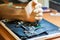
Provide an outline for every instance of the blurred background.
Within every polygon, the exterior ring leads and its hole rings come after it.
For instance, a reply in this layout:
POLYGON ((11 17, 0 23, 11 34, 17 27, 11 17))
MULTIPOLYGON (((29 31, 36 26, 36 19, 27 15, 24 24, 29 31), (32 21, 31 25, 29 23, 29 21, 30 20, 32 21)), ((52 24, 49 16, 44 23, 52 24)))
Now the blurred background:
MULTIPOLYGON (((59 11, 60 13, 60 0, 38 0, 38 2, 42 3, 44 7, 45 6, 46 7, 55 9, 59 11)), ((15 4, 23 3, 27 3, 32 0, 0 0, 0 4, 4 3, 13 2, 15 4)))

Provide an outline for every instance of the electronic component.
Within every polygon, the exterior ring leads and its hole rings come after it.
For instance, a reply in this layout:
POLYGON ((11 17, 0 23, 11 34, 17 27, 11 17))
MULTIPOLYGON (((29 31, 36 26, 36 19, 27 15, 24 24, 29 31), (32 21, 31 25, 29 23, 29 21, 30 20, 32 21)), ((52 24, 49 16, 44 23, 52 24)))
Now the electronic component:
POLYGON ((29 22, 19 21, 18 20, 14 21, 10 22, 12 21, 8 22, 4 22, 3 20, 3 23, 12 31, 19 37, 23 40, 24 39, 28 39, 36 37, 38 37, 46 35, 53 34, 59 32, 60 32, 59 28, 56 26, 50 23, 44 19, 40 20, 42 21, 37 21, 33 23, 29 22))

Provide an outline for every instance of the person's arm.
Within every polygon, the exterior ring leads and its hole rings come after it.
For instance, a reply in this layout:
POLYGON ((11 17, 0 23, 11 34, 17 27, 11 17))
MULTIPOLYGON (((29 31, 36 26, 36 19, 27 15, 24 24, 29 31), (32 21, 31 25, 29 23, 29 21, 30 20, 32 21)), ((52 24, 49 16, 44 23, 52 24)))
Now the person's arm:
MULTIPOLYGON (((24 8, 22 9, 12 7, 14 6, 10 7, 6 6, 8 5, 2 6, 0 6, 0 10, 2 10, 0 14, 1 17, 2 15, 2 19, 6 19, 13 20, 19 20, 31 22, 35 22, 37 19, 34 18, 39 18, 39 21, 41 16, 37 16, 35 15, 39 15, 39 13, 35 13, 34 11, 35 7, 34 9, 33 7, 30 3, 30 6, 27 5, 26 9, 28 7, 27 13, 26 11, 24 8), (31 5, 33 10, 31 12, 29 11, 28 13, 28 10, 32 10, 28 8, 30 8, 31 5)), ((41 11, 40 13, 43 12, 39 9, 39 11, 41 11)), ((34 6, 36 5, 34 4, 33 4, 34 6)), ((37 8, 37 10, 38 10, 38 9, 37 8)))

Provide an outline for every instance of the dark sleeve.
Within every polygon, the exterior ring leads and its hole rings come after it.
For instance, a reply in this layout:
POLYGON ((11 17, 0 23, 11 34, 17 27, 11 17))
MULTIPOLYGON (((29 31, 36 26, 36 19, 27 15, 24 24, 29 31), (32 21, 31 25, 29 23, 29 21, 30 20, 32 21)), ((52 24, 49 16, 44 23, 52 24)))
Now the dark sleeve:
POLYGON ((17 3, 21 3, 17 0, 7 0, 10 2, 17 3))
MULTIPOLYGON (((15 0, 9 0, 9 2, 18 3, 23 3, 21 1, 15 0)), ((30 1, 32 0, 27 0, 30 1)))
POLYGON ((5 3, 1 0, 0 0, 0 4, 5 3))

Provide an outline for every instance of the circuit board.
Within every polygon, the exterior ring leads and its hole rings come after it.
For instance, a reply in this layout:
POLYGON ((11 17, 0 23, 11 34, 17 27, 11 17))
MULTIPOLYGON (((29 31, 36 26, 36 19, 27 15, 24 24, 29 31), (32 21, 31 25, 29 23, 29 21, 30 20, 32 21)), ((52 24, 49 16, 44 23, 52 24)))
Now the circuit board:
POLYGON ((7 22, 2 22, 12 31, 19 37, 23 40, 25 40, 26 38, 26 40, 31 38, 38 37, 39 37, 52 34, 60 32, 59 28, 55 25, 51 23, 44 19, 42 19, 42 20, 34 23, 26 22, 19 21, 7 22))

